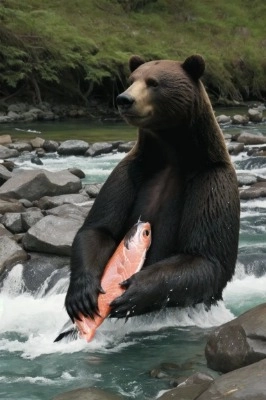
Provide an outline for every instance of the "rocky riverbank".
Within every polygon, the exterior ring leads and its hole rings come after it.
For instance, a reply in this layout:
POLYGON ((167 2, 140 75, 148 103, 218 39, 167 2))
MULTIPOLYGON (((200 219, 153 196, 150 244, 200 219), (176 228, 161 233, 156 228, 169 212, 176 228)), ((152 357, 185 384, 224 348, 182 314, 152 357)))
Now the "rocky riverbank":
MULTIPOLYGON (((67 273, 73 238, 82 224, 100 189, 101 184, 89 185, 83 184, 84 172, 77 169, 67 169, 56 172, 47 171, 41 167, 43 157, 52 152, 62 155, 78 155, 82 157, 94 157, 118 151, 127 152, 133 147, 134 142, 96 143, 92 144, 79 140, 69 140, 60 143, 37 138, 25 142, 15 141, 8 135, 1 135, 0 140, 0 286, 6 275, 16 263, 21 262, 25 265, 23 278, 26 290, 35 292, 53 272, 54 280, 67 273), (39 164, 39 169, 25 170, 16 167, 16 157, 21 155, 30 156, 32 163, 39 164)), ((171 365, 162 365, 150 372, 155 379, 165 379, 169 381, 169 387, 177 386, 161 395, 160 400, 176 399, 201 400, 223 399, 223 398, 256 400, 263 399, 262 393, 266 393, 266 384, 260 372, 266 367, 265 353, 265 305, 261 305, 213 332, 206 346, 206 356, 209 367, 225 374, 215 379, 207 375, 199 374, 184 378, 180 372, 180 366, 171 365)), ((235 136, 225 135, 228 151, 233 155, 243 155, 253 162, 266 162, 266 136, 247 133, 243 126, 243 131, 235 136)), ((247 172, 238 173, 238 178, 240 197, 245 200, 266 197, 266 179, 258 174, 247 172)), ((54 398, 58 400, 93 398, 103 400, 121 397, 93 388, 83 389, 61 395, 54 398)), ((250 269, 248 260, 245 269, 250 269)), ((49 284, 54 284, 52 279, 49 284)))

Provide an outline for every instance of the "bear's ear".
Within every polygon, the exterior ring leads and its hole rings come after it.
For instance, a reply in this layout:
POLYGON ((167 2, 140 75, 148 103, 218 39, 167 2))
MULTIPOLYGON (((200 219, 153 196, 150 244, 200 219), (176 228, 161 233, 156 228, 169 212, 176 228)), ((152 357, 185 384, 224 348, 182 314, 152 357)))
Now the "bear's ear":
POLYGON ((200 79, 204 72, 205 68, 205 62, 202 56, 200 55, 192 55, 186 59, 182 65, 183 69, 195 80, 196 80, 200 79))
POLYGON ((136 70, 139 66, 145 63, 145 61, 139 56, 136 55, 132 56, 129 60, 129 66, 131 73, 136 70))

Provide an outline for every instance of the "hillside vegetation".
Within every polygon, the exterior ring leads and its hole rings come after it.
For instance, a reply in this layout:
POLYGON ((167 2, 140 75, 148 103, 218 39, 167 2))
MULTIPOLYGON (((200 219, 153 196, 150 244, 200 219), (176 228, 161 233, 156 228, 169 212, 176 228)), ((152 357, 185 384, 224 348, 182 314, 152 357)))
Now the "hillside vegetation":
POLYGON ((225 98, 234 100, 263 99, 266 95, 266 30, 265 26, 266 10, 266 0, 218 0, 214 1, 208 0, 196 1, 190 0, 7 0, 1 0, 0 5, 0 98, 3 105, 13 97, 27 96, 29 100, 37 104, 52 98, 67 102, 75 101, 86 104, 94 97, 108 99, 110 104, 118 92, 126 85, 127 63, 130 54, 140 54, 147 60, 159 58, 169 58, 181 60, 194 53, 201 53, 206 60, 207 68, 204 80, 210 95, 217 99, 225 98))

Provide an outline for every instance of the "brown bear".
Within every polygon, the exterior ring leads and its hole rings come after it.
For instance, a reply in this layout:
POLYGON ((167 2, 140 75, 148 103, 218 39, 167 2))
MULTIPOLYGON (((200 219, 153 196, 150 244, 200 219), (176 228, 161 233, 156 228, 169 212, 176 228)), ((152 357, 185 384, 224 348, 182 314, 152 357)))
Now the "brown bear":
POLYGON ((124 294, 111 303, 113 317, 130 317, 166 307, 181 306, 192 306, 201 302, 209 306, 222 298, 222 292, 227 283, 233 276, 237 254, 239 230, 239 199, 236 175, 230 160, 221 131, 217 123, 207 94, 200 80, 205 68, 205 62, 200 55, 192 55, 183 62, 164 60, 146 62, 138 56, 131 57, 129 64, 131 72, 129 88, 117 97, 118 108, 123 118, 129 123, 139 128, 137 143, 133 149, 115 168, 104 185, 82 227, 74 239, 71 266, 71 276, 65 304, 71 319, 78 318, 80 313, 93 317, 97 312, 97 297, 102 290, 100 282, 105 265, 124 235, 139 219, 150 222, 152 227, 152 242, 142 270, 121 284, 126 289, 124 294))

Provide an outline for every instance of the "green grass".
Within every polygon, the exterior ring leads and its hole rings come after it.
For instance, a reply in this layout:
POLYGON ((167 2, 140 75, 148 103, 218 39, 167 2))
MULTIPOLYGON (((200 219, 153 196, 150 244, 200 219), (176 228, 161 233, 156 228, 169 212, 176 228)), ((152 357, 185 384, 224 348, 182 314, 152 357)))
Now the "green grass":
POLYGON ((125 81, 126 64, 129 56, 136 53, 142 55, 147 59, 160 58, 184 59, 194 53, 200 53, 205 57, 207 64, 205 81, 211 95, 238 99, 245 98, 259 98, 266 94, 266 63, 265 58, 266 36, 265 24, 266 4, 264 0, 256 0, 252 2, 245 0, 204 0, 200 1, 188 0, 158 0, 147 5, 137 12, 125 12, 117 0, 77 0, 73 1, 59 0, 4 0, 0 9, 2 28, 7 30, 4 42, 6 57, 6 63, 0 58, 0 78, 7 92, 12 86, 16 88, 24 82, 29 86, 33 85, 32 74, 37 80, 42 94, 46 94, 42 84, 46 83, 51 90, 54 84, 66 96, 82 96, 88 89, 88 83, 93 82, 98 90, 100 84, 102 95, 109 94, 112 80, 125 81))

